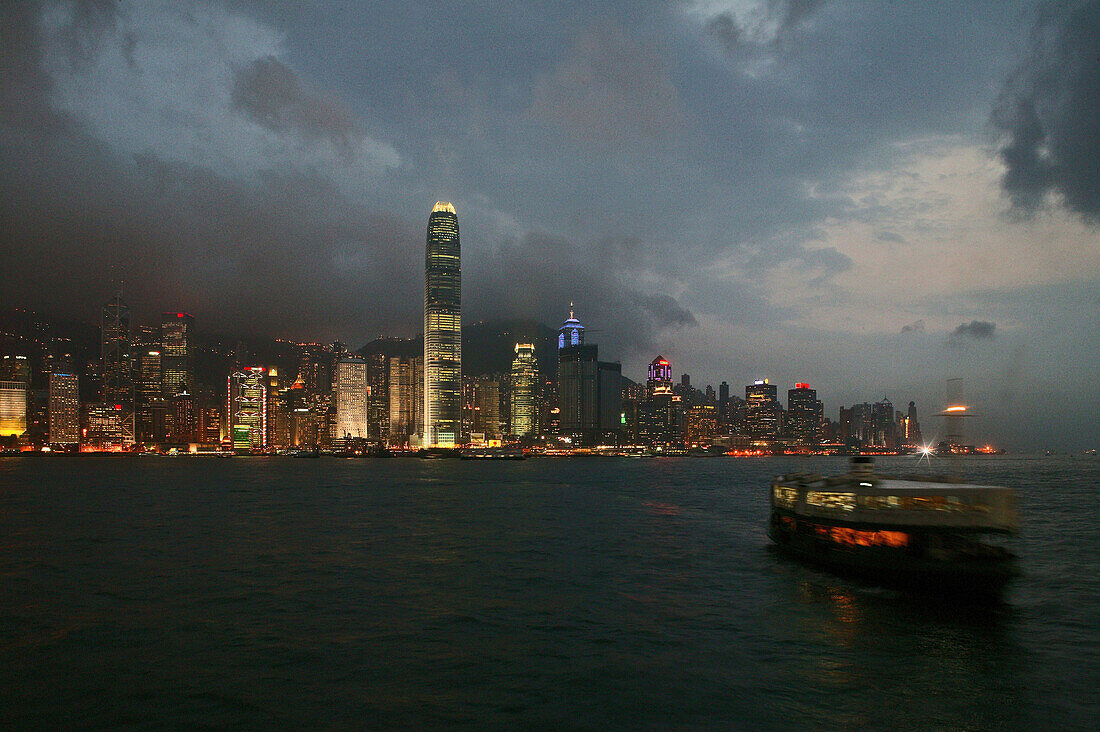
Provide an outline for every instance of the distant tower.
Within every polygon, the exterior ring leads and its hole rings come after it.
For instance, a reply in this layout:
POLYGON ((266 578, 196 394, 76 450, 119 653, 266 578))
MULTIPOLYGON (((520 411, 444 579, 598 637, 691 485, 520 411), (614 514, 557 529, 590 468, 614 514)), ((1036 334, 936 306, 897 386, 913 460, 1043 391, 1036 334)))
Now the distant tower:
POLYGON ((576 317, 575 319, 573 303, 571 301, 570 306, 569 317, 563 324, 559 330, 558 343, 559 350, 571 346, 579 346, 584 344, 584 327, 576 317))
POLYGON ((49 426, 50 444, 76 445, 80 442, 79 414, 79 394, 78 377, 74 374, 56 372, 49 374, 48 393, 49 426))
POLYGON ((672 389, 672 371, 670 362, 662 356, 658 355, 651 363, 648 368, 647 388, 647 392, 649 396, 656 394, 671 393, 672 389))
POLYGON ((515 344, 515 358, 512 364, 511 377, 511 433, 518 437, 527 437, 534 434, 536 417, 535 390, 538 378, 534 344, 515 344))
POLYGON ((431 446, 453 446, 461 441, 462 411, 461 340, 461 288, 459 227, 454 205, 437 201, 429 218, 427 233, 425 274, 424 345, 424 444, 431 446))
POLYGON ((229 434, 232 440, 234 449, 244 451, 261 448, 267 443, 267 382, 264 367, 247 367, 234 372, 228 377, 227 392, 227 413, 229 434))
POLYGON ((760 437, 774 437, 778 435, 781 412, 777 397, 777 387, 766 379, 756 381, 751 385, 747 385, 745 389, 746 414, 745 419, 746 428, 751 436, 760 437))
POLYGON ((193 375, 194 319, 189 313, 162 313, 161 326, 161 345, 162 391, 163 397, 170 398, 183 391, 194 391, 193 375))
POLYGON ((130 349, 130 311, 120 293, 116 293, 113 299, 105 304, 102 310, 101 337, 101 355, 103 363, 103 402, 129 406, 133 399, 133 384, 131 376, 130 349))
POLYGON ((361 358, 346 356, 337 360, 335 385, 336 403, 336 440, 343 440, 347 438, 369 438, 368 405, 368 383, 367 362, 361 358))

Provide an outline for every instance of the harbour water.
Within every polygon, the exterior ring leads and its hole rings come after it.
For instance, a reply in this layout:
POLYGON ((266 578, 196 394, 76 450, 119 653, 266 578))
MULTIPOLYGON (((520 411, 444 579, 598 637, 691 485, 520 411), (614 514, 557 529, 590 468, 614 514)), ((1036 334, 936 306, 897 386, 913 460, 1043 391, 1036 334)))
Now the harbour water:
MULTIPOLYGON (((429 725, 594 727, 691 726, 756 729, 799 727, 1096 728, 1100 720, 1100 457, 1008 456, 935 460, 931 470, 1020 489, 1023 531, 1016 544, 1024 573, 998 605, 961 606, 858 585, 792 562, 767 550, 767 483, 772 475, 798 469, 839 473, 846 464, 840 458, 549 458, 512 462, 401 459, 171 458, 96 456, 0 458, 0 722, 5 726, 182 726, 417 727, 429 725)), ((883 471, 915 469, 913 457, 879 460, 883 471)))

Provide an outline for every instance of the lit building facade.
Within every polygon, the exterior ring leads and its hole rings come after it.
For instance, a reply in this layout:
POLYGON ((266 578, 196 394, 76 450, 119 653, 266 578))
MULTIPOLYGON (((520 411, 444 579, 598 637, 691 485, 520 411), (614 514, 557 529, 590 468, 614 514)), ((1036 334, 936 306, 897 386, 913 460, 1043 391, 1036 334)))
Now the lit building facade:
POLYGON ((662 356, 658 355, 649 365, 647 379, 647 395, 651 397, 656 394, 671 394, 673 385, 671 363, 662 356))
POLYGON ((461 314, 460 237, 457 215, 452 204, 437 201, 429 218, 427 233, 425 273, 424 344, 424 444, 428 446, 452 446, 459 443, 462 437, 461 314))
POLYGON ((162 396, 169 399, 181 392, 194 390, 193 362, 194 318, 186 313, 162 313, 161 326, 161 338, 162 396))
POLYGON ((27 383, 23 381, 0 381, 0 437, 20 436, 27 431, 27 383))
POLYGON ((49 408, 49 439, 52 444, 69 445, 80 444, 79 406, 79 385, 77 375, 69 373, 50 373, 49 378, 49 408))
POLYGON ((162 376, 161 353, 159 349, 147 350, 140 353, 137 359, 136 377, 134 386, 135 396, 135 436, 138 441, 154 442, 164 437, 156 428, 156 414, 159 401, 163 401, 161 381, 162 376))
POLYGON ((538 381, 537 365, 534 344, 517 344, 515 346, 515 355, 511 370, 511 433, 517 437, 530 437, 535 434, 536 422, 536 403, 535 394, 538 381))
POLYGON ((584 343, 582 327, 571 309, 570 315, 559 331, 558 393, 560 434, 580 444, 615 444, 621 435, 622 396, 621 364, 598 361, 598 346, 584 343))
POLYGON ((424 414, 423 386, 425 382, 423 364, 423 360, 418 357, 407 358, 399 357, 391 357, 389 363, 389 431, 388 438, 391 444, 398 446, 407 446, 412 437, 423 432, 422 418, 424 414))
POLYGON ((781 410, 777 397, 777 386, 769 383, 767 379, 755 381, 752 385, 746 386, 745 409, 745 428, 750 436, 765 438, 772 438, 778 435, 780 426, 781 410))
POLYGON ((367 363, 362 358, 342 357, 337 361, 335 374, 336 430, 335 439, 344 440, 350 438, 368 438, 370 435, 368 413, 369 409, 367 363))
POLYGON ((718 431, 718 411, 716 406, 710 405, 700 405, 691 407, 686 410, 684 422, 684 441, 686 445, 694 447, 699 446, 709 446, 717 435, 718 431))
POLYGON ((823 422, 823 404, 817 399, 816 390, 810 388, 809 383, 795 383, 795 388, 788 390, 788 406, 785 426, 785 432, 790 436, 803 443, 813 443, 819 439, 823 422))
POLYGON ((227 391, 227 403, 228 429, 234 450, 249 450, 261 448, 267 443, 267 394, 266 371, 263 367, 248 367, 232 373, 228 378, 227 391))

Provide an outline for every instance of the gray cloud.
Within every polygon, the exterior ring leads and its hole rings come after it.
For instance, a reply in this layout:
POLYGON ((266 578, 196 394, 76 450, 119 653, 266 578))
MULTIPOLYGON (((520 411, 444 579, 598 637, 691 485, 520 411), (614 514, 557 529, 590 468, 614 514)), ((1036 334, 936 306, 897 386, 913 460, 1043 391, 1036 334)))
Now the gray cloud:
POLYGON ((995 336, 995 324, 987 321, 982 321, 974 320, 969 323, 960 324, 950 333, 950 340, 953 342, 960 342, 968 340, 992 340, 995 336))
POLYGON ((604 20, 578 33, 567 55, 551 72, 541 75, 534 83, 528 116, 534 120, 562 125, 579 137, 588 139, 655 138, 668 134, 682 119, 682 106, 665 60, 657 47, 634 39, 618 24, 604 20))
POLYGON ((1100 0, 1051 3, 1044 6, 1034 31, 1031 53, 1005 86, 993 114, 993 124, 1006 135, 1000 154, 1007 168, 1002 185, 1017 209, 1026 213, 1036 211, 1050 191, 1060 194, 1066 206, 1091 223, 1100 223, 1100 93, 1100 0))
POLYGON ((901 235, 895 232, 887 230, 879 230, 874 233, 875 240, 904 244, 908 241, 901 235))
POLYGON ((274 57, 270 56, 258 59, 237 73, 232 92, 233 106, 256 122, 276 132, 292 131, 309 137, 326 139, 346 154, 350 154, 352 140, 361 136, 356 120, 349 110, 306 85, 298 74, 274 57))
POLYGON ((925 322, 923 319, 919 319, 911 323, 904 325, 901 329, 901 333, 910 333, 925 332, 925 322))

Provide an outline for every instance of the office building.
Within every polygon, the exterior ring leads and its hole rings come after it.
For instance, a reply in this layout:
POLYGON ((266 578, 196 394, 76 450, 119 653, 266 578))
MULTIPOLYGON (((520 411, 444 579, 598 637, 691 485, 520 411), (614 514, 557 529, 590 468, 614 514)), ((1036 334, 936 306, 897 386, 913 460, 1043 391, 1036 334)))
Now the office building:
POLYGON ((258 449, 266 446, 267 436, 267 393, 266 370, 262 367, 246 367, 229 375, 227 387, 227 427, 234 450, 245 451, 258 449))
POLYGON ((390 444, 397 446, 408 446, 414 438, 423 433, 424 397, 424 377, 423 360, 419 357, 406 358, 402 357, 391 357, 389 361, 389 432, 388 439, 390 444))
POLYGON ((795 388, 788 390, 788 405, 784 429, 786 434, 801 443, 810 444, 819 440, 824 417, 822 403, 817 399, 816 390, 810 388, 809 383, 795 383, 795 388))
POLYGON ((134 398, 130 352, 130 311, 120 293, 116 293, 115 297, 103 306, 101 326, 101 353, 103 378, 102 401, 107 404, 121 405, 121 409, 129 413, 134 398))
POLYGON ((161 325, 161 357, 162 377, 161 390, 163 398, 170 399, 180 392, 186 391, 193 392, 194 384, 193 356, 194 352, 194 318, 190 315, 178 312, 162 314, 161 325))
POLYGON ((27 429, 27 416, 28 394, 26 381, 6 381, 0 381, 0 437, 21 436, 27 429))
POLYGON ((80 426, 79 421, 80 409, 78 376, 70 373, 50 373, 49 378, 49 439, 51 444, 64 445, 77 445, 80 441, 80 426))
POLYGON ((716 406, 712 405, 692 406, 686 410, 684 421, 684 444, 693 447, 705 447, 711 445, 718 432, 718 411, 716 406))
POLYGON ((621 436, 622 392, 621 364, 598 361, 598 346, 584 343, 584 330, 571 309, 569 317, 559 331, 558 396, 559 412, 558 417, 560 434, 570 438, 576 444, 616 444, 621 436))
POLYGON ((522 438, 534 436, 537 416, 535 394, 538 382, 537 364, 534 345, 516 343, 515 348, 515 357, 512 364, 511 375, 511 432, 514 436, 522 438))
POLYGON ((777 397, 777 388, 774 384, 770 384, 767 379, 754 381, 754 384, 746 386, 745 409, 745 429, 750 436, 761 438, 773 438, 778 436, 780 426, 781 410, 777 397))
POLYGON ((389 434, 389 365, 390 357, 383 353, 368 354, 365 358, 367 366, 368 402, 368 421, 369 435, 371 439, 385 441, 389 434))
POLYGON ((370 435, 368 414, 369 410, 367 362, 362 359, 343 355, 337 362, 335 375, 336 431, 335 437, 338 441, 353 438, 367 439, 370 435))
POLYGON ((649 365, 646 385, 647 387, 647 395, 651 397, 655 394, 663 394, 672 393, 673 390, 672 371, 670 362, 662 356, 658 355, 649 365))
POLYGON ((424 444, 428 446, 453 446, 461 441, 462 409, 461 344, 461 289, 459 224, 453 204, 437 201, 429 218, 427 233, 425 273, 424 344, 424 444))

